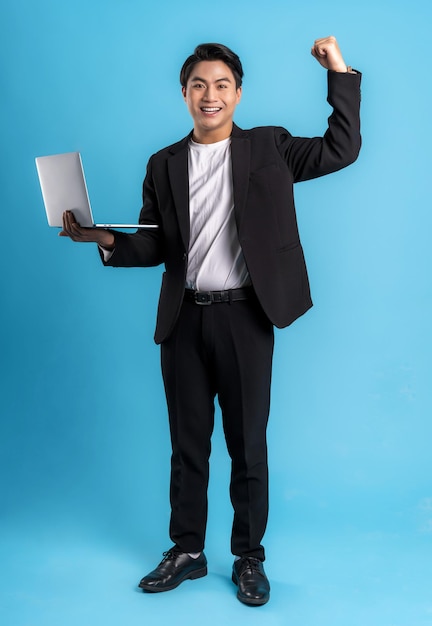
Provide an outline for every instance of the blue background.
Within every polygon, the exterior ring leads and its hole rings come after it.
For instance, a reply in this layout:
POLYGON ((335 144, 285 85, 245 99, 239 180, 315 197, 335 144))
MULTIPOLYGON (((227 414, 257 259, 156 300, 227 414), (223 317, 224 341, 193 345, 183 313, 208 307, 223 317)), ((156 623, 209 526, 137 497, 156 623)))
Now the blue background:
POLYGON ((121 0, 3 0, 0 8, 1 124, 1 407, 0 442, 1 457, 0 620, 12 626, 160 624, 175 618, 177 624, 230 623, 306 626, 420 626, 432 623, 431 344, 430 82, 431 3, 365 0, 359 5, 338 0, 294 2, 289 0, 197 2, 121 0), (167 594, 144 595, 134 587, 167 549, 169 438, 157 348, 152 341, 161 269, 104 269, 93 245, 75 245, 47 227, 33 157, 78 149, 82 154, 96 221, 134 221, 139 213, 142 180, 149 155, 188 133, 192 124, 181 96, 177 75, 183 61, 200 41, 222 41, 240 54, 245 70, 244 94, 235 116, 240 127, 278 123, 299 135, 323 134, 330 110, 326 102, 326 73, 309 54, 314 38, 336 34, 346 61, 364 73, 362 112, 363 147, 359 160, 345 171, 295 187, 299 221, 316 307, 289 329, 277 332, 269 443, 272 507, 266 539, 266 568, 272 583, 272 602, 257 610, 238 604, 231 581, 229 467, 219 421, 215 428, 211 473, 208 539, 209 576, 167 594))

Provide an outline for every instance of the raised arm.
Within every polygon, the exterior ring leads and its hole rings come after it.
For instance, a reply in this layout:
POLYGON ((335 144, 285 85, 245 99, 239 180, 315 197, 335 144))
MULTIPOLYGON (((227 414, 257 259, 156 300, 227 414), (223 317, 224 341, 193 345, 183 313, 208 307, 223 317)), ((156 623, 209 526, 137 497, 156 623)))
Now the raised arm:
POLYGON ((328 69, 328 101, 333 110, 328 120, 328 127, 323 137, 306 138, 302 137, 294 137, 284 129, 275 129, 275 139, 280 153, 293 173, 294 183, 318 177, 342 169, 357 159, 361 144, 359 111, 360 107, 360 90, 361 74, 352 70, 346 65, 335 37, 328 37, 323 39, 316 40, 312 49, 312 54, 324 68, 328 69))

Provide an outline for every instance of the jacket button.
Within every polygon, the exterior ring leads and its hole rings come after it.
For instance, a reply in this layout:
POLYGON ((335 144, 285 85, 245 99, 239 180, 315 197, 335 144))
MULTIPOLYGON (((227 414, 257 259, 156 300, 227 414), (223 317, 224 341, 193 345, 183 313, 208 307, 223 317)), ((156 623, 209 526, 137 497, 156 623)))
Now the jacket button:
POLYGON ((187 253, 184 253, 182 257, 182 259, 184 262, 187 258, 187 253))

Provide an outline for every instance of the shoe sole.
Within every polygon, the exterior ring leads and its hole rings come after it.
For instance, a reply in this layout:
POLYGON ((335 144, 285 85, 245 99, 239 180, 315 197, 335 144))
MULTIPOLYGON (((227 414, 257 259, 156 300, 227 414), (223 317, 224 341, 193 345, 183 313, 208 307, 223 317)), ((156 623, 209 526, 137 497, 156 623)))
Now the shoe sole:
MULTIPOLYGON (((243 597, 240 593, 240 591, 238 591, 237 596, 238 600, 244 604, 246 605, 253 606, 261 606, 265 604, 269 601, 270 597, 270 595, 263 599, 259 599, 247 598, 243 597)), ((232 581, 237 587, 238 585, 238 581, 234 574, 232 576, 232 581)))
POLYGON ((187 574, 182 578, 175 583, 168 586, 159 587, 151 585, 138 585, 144 591, 153 593, 160 592, 169 591, 176 588, 182 583, 187 580, 194 580, 206 576, 208 572, 207 567, 205 567, 198 570, 193 571, 187 574))

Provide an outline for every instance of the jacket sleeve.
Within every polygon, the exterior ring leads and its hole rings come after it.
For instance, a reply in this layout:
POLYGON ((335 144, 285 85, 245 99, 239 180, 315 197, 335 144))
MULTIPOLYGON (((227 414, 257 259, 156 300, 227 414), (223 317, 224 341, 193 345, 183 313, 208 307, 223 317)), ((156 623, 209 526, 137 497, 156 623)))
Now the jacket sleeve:
POLYGON ((360 123, 359 113, 360 105, 360 93, 361 73, 340 73, 328 70, 328 96, 327 100, 334 110, 328 119, 328 128, 323 137, 308 138, 294 137, 283 128, 275 128, 275 139, 279 152, 293 174, 294 182, 309 180, 344 168, 356 160, 361 146, 360 123))
POLYGON ((164 261, 164 241, 156 192, 153 181, 152 170, 152 157, 149 161, 143 187, 143 204, 139 218, 139 224, 158 224, 160 228, 151 231, 141 230, 131 234, 112 230, 115 238, 115 248, 110 258, 106 262, 101 254, 102 261, 106 266, 121 267, 148 267, 158 265, 164 261))

